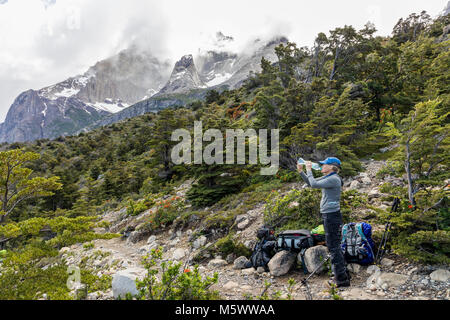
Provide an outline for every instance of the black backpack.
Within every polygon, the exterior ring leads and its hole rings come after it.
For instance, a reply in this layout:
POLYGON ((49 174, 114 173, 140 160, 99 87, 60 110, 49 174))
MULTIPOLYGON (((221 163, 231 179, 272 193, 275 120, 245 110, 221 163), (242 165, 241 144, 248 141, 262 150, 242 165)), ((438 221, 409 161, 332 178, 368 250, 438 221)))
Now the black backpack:
POLYGON ((257 236, 259 240, 254 246, 252 254, 248 263, 245 267, 249 268, 252 267, 256 269, 259 267, 264 267, 265 270, 268 271, 267 265, 274 254, 274 250, 276 246, 276 243, 274 235, 274 230, 270 227, 265 226, 257 230, 257 236))

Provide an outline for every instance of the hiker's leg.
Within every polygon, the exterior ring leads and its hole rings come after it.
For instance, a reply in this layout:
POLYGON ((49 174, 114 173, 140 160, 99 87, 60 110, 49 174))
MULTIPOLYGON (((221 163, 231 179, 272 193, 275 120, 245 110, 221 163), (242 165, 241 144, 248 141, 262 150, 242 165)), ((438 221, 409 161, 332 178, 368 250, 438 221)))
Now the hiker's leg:
POLYGON ((340 212, 338 212, 324 214, 324 225, 326 241, 327 246, 331 256, 332 269, 335 276, 336 282, 344 282, 348 280, 345 264, 345 260, 341 250, 341 238, 342 216, 340 212))

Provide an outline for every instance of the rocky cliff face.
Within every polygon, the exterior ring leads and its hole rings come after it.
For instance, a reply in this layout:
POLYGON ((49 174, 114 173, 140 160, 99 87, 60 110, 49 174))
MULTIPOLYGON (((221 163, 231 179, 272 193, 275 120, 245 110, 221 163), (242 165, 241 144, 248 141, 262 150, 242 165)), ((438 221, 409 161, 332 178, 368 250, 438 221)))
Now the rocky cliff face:
POLYGON ((238 88, 248 76, 250 72, 259 72, 261 57, 273 62, 277 60, 274 49, 278 44, 287 42, 286 37, 277 37, 267 42, 256 40, 240 53, 235 53, 226 46, 234 40, 218 32, 217 37, 218 45, 214 50, 202 51, 194 58, 191 54, 183 56, 175 65, 170 75, 169 63, 158 60, 150 53, 133 46, 108 59, 98 62, 84 73, 43 89, 27 91, 18 96, 12 105, 3 124, 0 124, 0 142, 19 142, 47 138, 55 138, 61 135, 70 135, 96 127, 109 124, 149 112, 155 112, 173 105, 183 105, 195 99, 202 99, 208 90, 213 89, 219 90, 238 88))
MULTIPOLYGON (((248 77, 251 71, 258 72, 261 70, 260 63, 262 57, 272 62, 278 61, 274 50, 277 45, 289 41, 284 37, 276 37, 267 42, 257 40, 241 54, 235 54, 225 48, 221 51, 208 51, 196 57, 196 65, 191 55, 184 56, 176 65, 173 71, 170 79, 164 87, 159 93, 148 99, 137 103, 121 111, 109 116, 103 118, 87 128, 89 130, 93 128, 114 123, 128 118, 141 115, 150 112, 156 112, 167 107, 175 105, 183 105, 197 99, 203 99, 208 91, 213 89, 218 90, 238 88, 248 77)), ((231 41, 227 37, 226 41, 231 41)))
POLYGON ((4 122, 0 127, 0 142, 15 142, 28 141, 45 138, 53 138, 63 135, 70 135, 108 115, 118 112, 139 101, 151 97, 162 87, 169 71, 169 65, 158 60, 149 53, 141 51, 134 46, 108 59, 98 62, 82 75, 75 76, 57 84, 38 90, 29 90, 19 95, 11 106, 4 122))
POLYGON ((197 70, 195 66, 193 56, 191 55, 185 55, 178 61, 176 63, 169 80, 163 88, 159 91, 157 95, 160 95, 174 93, 182 93, 187 92, 194 89, 203 88, 207 88, 207 85, 201 80, 197 70))

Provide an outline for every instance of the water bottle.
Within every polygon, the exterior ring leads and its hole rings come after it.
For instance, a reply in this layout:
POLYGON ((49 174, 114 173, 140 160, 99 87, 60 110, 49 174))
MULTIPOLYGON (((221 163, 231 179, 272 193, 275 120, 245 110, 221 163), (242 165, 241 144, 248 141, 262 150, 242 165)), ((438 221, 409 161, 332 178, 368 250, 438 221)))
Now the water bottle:
MULTIPOLYGON (((321 166, 317 163, 312 162, 312 169, 317 170, 321 170, 321 166)), ((303 165, 306 163, 304 159, 303 158, 299 158, 298 160, 298 164, 303 165)))

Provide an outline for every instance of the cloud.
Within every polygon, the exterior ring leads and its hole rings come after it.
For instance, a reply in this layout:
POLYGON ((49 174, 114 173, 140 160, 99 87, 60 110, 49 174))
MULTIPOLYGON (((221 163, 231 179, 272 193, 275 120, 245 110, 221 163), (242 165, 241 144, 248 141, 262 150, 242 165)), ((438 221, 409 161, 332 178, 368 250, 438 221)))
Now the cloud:
POLYGON ((0 104, 0 122, 4 120, 7 111, 15 98, 23 91, 30 89, 39 89, 84 72, 98 61, 109 57, 134 44, 144 50, 149 50, 162 60, 174 62, 186 54, 198 55, 200 47, 204 50, 220 48, 216 33, 220 31, 223 35, 233 37, 233 41, 228 41, 226 47, 238 53, 256 38, 267 39, 275 35, 284 35, 301 46, 311 46, 318 32, 325 32, 346 24, 362 28, 367 21, 374 20, 379 34, 388 35, 399 18, 425 9, 432 14, 442 11, 443 4, 441 0, 424 1, 420 0, 399 1, 383 0, 362 1, 358 0, 339 1, 265 0, 254 1, 236 0, 197 0, 193 1, 179 0, 162 1, 158 0, 132 0, 122 1, 100 0, 18 0, 14 1, 0 0, 0 104))
POLYGON ((0 53, 0 122, 3 121, 10 106, 20 93, 29 89, 38 89, 64 80, 71 76, 83 73, 98 61, 109 57, 128 47, 133 43, 138 44, 141 48, 152 51, 158 57, 167 58, 165 41, 166 35, 164 16, 157 1, 132 0, 122 1, 98 0, 66 0, 62 1, 48 0, 21 0, 10 2, 0 8, 0 43, 2 43, 0 53))

